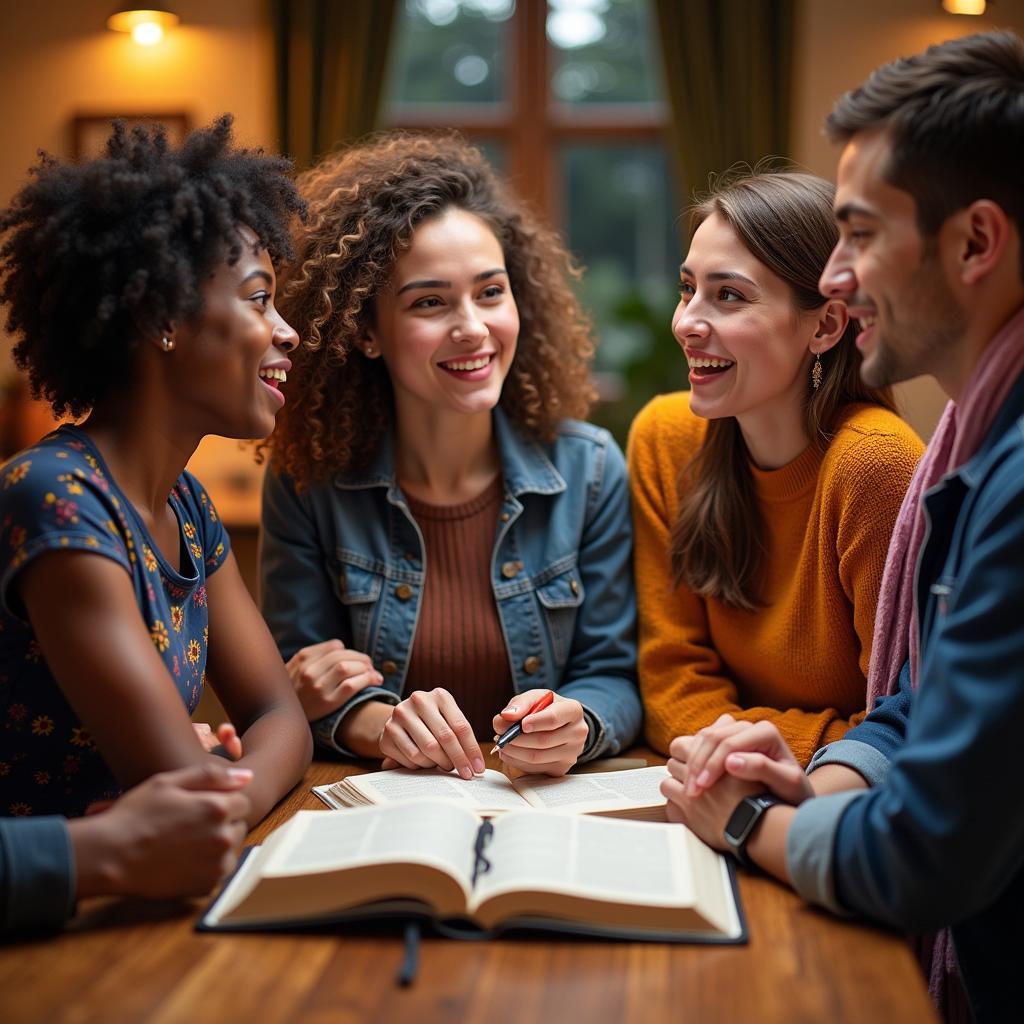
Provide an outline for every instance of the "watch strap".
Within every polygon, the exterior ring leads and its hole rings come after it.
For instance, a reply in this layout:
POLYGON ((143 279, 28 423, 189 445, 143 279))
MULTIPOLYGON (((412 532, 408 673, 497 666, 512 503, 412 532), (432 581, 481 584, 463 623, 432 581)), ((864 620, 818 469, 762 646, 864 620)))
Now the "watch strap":
POLYGON ((724 837, 732 853, 743 866, 749 869, 757 867, 747 852, 747 845, 766 811, 771 807, 783 802, 780 798, 769 791, 761 794, 745 797, 737 806, 724 829, 724 837), (742 817, 746 822, 740 835, 736 820, 742 817))

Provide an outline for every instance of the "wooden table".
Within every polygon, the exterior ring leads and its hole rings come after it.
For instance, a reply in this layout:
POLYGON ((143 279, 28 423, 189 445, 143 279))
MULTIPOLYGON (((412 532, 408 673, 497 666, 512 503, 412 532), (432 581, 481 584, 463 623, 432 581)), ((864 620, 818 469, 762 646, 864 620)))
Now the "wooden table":
MULTIPOLYGON (((740 886, 750 932, 750 945, 734 947, 682 946, 571 940, 467 942, 425 938, 416 983, 403 990, 394 981, 404 947, 398 935, 213 935, 192 931, 199 904, 154 905, 107 900, 89 900, 66 932, 57 938, 0 948, 0 1020, 1 1024, 77 1022, 175 1024, 179 1022, 327 1024, 466 1022, 484 1024, 554 1022, 561 1024, 711 1022, 934 1021, 923 979, 906 944, 895 934, 833 918, 806 905, 787 889, 763 877, 742 876, 740 886)), ((298 809, 321 806, 308 786, 334 780, 361 767, 315 761, 303 781, 251 835, 257 843, 298 809)))

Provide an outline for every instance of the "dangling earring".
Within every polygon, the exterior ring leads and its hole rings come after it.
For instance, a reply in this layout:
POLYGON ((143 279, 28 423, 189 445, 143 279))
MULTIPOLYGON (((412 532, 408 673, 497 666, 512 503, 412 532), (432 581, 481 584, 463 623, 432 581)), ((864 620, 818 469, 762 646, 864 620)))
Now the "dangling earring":
POLYGON ((819 389, 821 385, 823 376, 823 370, 819 354, 816 354, 814 363, 812 367, 811 375, 812 387, 815 391, 819 389))
POLYGON ((174 339, 166 336, 162 337, 162 347, 164 352, 171 352, 175 347, 175 343, 174 339))

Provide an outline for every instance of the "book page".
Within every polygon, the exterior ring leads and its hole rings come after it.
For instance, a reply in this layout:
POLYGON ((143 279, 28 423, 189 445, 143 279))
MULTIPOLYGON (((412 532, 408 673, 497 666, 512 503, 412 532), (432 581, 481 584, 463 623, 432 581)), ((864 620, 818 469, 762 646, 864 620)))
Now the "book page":
POLYGON ((667 768, 662 765, 626 771, 566 776, 559 778, 541 779, 531 776, 518 779, 513 785, 528 803, 541 809, 570 811, 574 813, 584 813, 609 809, 663 804, 665 799, 660 792, 660 782, 668 776, 667 768))
POLYGON ((449 802, 417 803, 343 811, 301 811, 274 832, 263 846, 253 851, 203 920, 208 925, 311 921, 362 906, 372 906, 382 901, 420 899, 444 914, 461 914, 470 895, 475 858, 474 847, 481 820, 474 814, 449 802))
POLYGON ((691 854, 684 840, 685 829, 662 825, 540 812, 507 815, 495 823, 495 833, 485 852, 492 869, 478 878, 475 903, 501 892, 524 889, 558 892, 572 891, 600 898, 662 905, 675 904, 693 905, 695 893, 691 854))
POLYGON ((390 861, 412 861, 434 865, 454 875, 468 888, 473 869, 475 837, 480 823, 476 815, 447 802, 413 802, 385 807, 338 811, 299 811, 278 838, 276 834, 261 867, 263 876, 306 874, 390 861))
POLYGON ((453 800, 477 811, 524 809, 524 801, 504 775, 491 769, 469 780, 462 779, 457 773, 438 770, 421 770, 395 769, 362 775, 350 776, 345 780, 350 787, 365 795, 374 804, 384 804, 405 800, 429 800, 442 799, 453 800))
MULTIPOLYGON (((690 908, 722 935, 738 935, 741 930, 725 858, 698 840, 687 827, 677 825, 531 810, 507 815, 495 822, 495 836, 484 851, 491 867, 477 879, 471 908, 477 909, 486 901, 492 902, 487 915, 503 905, 510 912, 558 916, 573 899, 578 901, 573 912, 582 921, 579 902, 647 909, 647 920, 672 928, 684 908, 690 908)), ((643 910, 625 915, 636 924, 643 924, 643 910)), ((600 923, 605 912, 598 910, 590 919, 600 923)))

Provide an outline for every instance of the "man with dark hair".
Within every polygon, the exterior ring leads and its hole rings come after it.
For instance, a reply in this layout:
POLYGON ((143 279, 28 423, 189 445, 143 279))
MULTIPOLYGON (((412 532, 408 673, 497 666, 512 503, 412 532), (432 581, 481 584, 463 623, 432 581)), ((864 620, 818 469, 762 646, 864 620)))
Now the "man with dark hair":
POLYGON ((949 926, 954 949, 938 946, 930 967, 934 994, 954 953, 975 1017, 992 1021, 1021 1013, 1013 960, 1024 906, 1024 804, 1005 784, 1024 726, 1024 265, 1020 153, 1024 153, 1024 41, 1012 33, 996 32, 956 40, 885 66, 838 102, 826 126, 832 138, 843 143, 835 208, 841 236, 820 284, 824 295, 844 298, 861 325, 862 376, 876 387, 928 372, 952 399, 915 476, 895 529, 879 601, 868 684, 875 708, 862 725, 819 752, 804 776, 773 725, 721 719, 709 730, 673 741, 665 790, 671 818, 686 823, 708 842, 789 882, 806 898, 841 913, 857 913, 921 935, 949 926))

